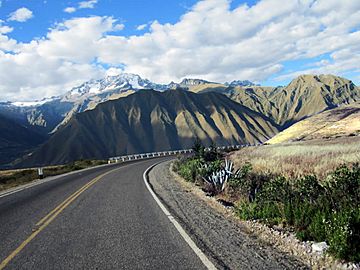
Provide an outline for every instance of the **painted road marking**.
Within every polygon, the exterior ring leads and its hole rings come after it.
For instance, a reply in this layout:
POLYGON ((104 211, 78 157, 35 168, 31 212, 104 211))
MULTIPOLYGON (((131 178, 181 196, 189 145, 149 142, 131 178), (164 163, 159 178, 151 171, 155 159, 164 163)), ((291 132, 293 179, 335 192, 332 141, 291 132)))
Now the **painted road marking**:
POLYGON ((159 162, 151 166, 145 171, 143 175, 143 179, 147 188, 154 199, 158 205, 167 217, 190 247, 195 253, 206 267, 211 270, 216 270, 216 268, 213 263, 209 260, 203 252, 197 247, 195 243, 181 226, 166 208, 155 193, 150 186, 148 182, 147 175, 150 170, 157 165, 161 163, 162 162, 159 162))
POLYGON ((45 228, 68 206, 78 197, 85 191, 97 182, 102 178, 108 174, 125 167, 126 166, 114 169, 102 174, 93 179, 75 192, 66 199, 55 208, 35 225, 38 226, 32 234, 24 241, 5 259, 1 262, 0 266, 0 270, 3 270, 15 256, 23 250, 26 246, 29 243, 45 228))

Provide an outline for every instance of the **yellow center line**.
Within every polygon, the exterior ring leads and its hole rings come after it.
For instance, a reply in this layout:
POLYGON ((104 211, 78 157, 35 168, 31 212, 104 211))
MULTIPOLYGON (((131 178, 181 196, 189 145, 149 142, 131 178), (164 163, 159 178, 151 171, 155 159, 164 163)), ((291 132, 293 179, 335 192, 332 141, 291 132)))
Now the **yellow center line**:
POLYGON ((85 191, 97 182, 102 178, 108 174, 120 168, 117 168, 100 175, 93 179, 71 195, 56 207, 37 223, 36 226, 40 226, 24 241, 5 259, 1 262, 0 266, 0 270, 3 270, 12 259, 25 248, 25 246, 29 243, 45 228, 68 206, 78 197, 85 191))
POLYGON ((37 223, 36 222, 36 226, 40 226, 46 220, 54 213, 60 208, 68 201, 73 197, 79 193, 80 193, 84 190, 88 188, 96 179, 97 178, 95 178, 88 183, 83 186, 78 190, 71 195, 64 201, 61 203, 37 223))

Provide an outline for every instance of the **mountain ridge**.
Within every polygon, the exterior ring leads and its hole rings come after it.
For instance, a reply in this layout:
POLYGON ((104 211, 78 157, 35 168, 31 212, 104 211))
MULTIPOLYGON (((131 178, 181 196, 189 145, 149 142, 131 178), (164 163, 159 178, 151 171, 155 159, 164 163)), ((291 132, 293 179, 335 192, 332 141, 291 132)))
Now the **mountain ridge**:
POLYGON ((360 101, 355 103, 335 108, 319 113, 298 122, 286 129, 282 131, 265 143, 269 144, 285 143, 287 142, 320 139, 329 139, 341 137, 347 137, 360 136, 360 101))
MULTIPOLYGON (((271 118, 284 129, 301 120, 322 111, 360 101, 360 89, 350 80, 330 74, 326 75, 318 75, 306 74, 297 77, 284 87, 267 87, 261 86, 239 87, 239 86, 223 88, 221 92, 239 103, 263 114, 271 118)), ((218 91, 218 88, 203 89, 200 93, 206 91, 218 91)))
POLYGON ((23 162, 23 165, 35 165, 41 161, 47 164, 55 164, 67 162, 77 159, 92 158, 105 158, 112 156, 135 153, 186 148, 192 147, 194 137, 198 137, 206 144, 214 142, 220 145, 255 143, 263 142, 279 132, 277 126, 269 119, 231 100, 224 95, 212 93, 197 94, 182 90, 177 90, 162 92, 158 92, 150 90, 142 90, 124 98, 99 104, 95 109, 77 114, 64 126, 59 129, 48 141, 23 162))

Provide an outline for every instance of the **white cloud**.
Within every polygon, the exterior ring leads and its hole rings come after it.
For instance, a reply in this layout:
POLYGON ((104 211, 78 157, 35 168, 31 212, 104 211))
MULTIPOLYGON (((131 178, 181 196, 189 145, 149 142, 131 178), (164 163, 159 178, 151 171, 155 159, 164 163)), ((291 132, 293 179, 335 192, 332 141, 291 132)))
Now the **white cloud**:
POLYGON ((149 24, 140 24, 142 25, 138 25, 136 28, 136 30, 141 31, 145 29, 148 25, 149 24))
POLYGON ((77 10, 76 9, 75 7, 66 7, 64 10, 64 12, 69 13, 73 13, 77 10))
POLYGON ((9 21, 13 21, 24 22, 32 18, 33 16, 33 12, 27 8, 26 7, 22 7, 13 12, 9 14, 9 18, 8 19, 9 21))
MULTIPOLYGON (((0 33, 0 99, 16 99, 20 97, 39 98, 63 93, 80 81, 105 75, 106 71, 103 66, 124 66, 124 71, 137 73, 156 82, 178 81, 185 77, 199 77, 214 81, 230 81, 234 79, 248 79, 261 82, 282 72, 283 76, 278 79, 291 78, 301 73, 326 73, 345 74, 350 71, 359 72, 360 42, 360 2, 348 0, 341 1, 331 0, 300 0, 296 1, 262 0, 251 6, 243 5, 231 10, 229 0, 205 0, 199 2, 182 16, 176 24, 153 22, 149 24, 149 32, 139 35, 127 37, 116 31, 122 30, 125 26, 111 17, 99 17, 77 18, 65 21, 50 30, 46 37, 26 43, 19 43, 0 33), (294 71, 287 70, 284 62, 302 59, 310 59, 315 56, 317 60, 304 67, 296 67, 294 71), (321 61, 323 55, 330 55, 329 59, 321 61)), ((107 74, 121 71, 113 68, 107 74)))
POLYGON ((9 33, 13 31, 13 28, 8 26, 2 26, 0 23, 0 34, 5 34, 9 33))
POLYGON ((2 100, 28 100, 37 99, 49 96, 58 95, 87 80, 104 76, 106 71, 100 65, 95 63, 97 52, 97 47, 96 42, 103 37, 106 32, 112 32, 117 24, 113 18, 109 17, 91 17, 87 18, 77 18, 66 21, 58 25, 49 32, 45 38, 38 40, 34 40, 29 43, 17 43, 12 39, 3 40, 6 36, 0 35, 0 95, 2 100), (7 53, 1 50, 12 51, 7 53))
POLYGON ((107 75, 105 76, 115 76, 120 74, 124 71, 120 68, 118 68, 112 67, 108 69, 105 74, 107 75))
POLYGON ((78 4, 77 8, 75 7, 66 7, 64 10, 64 12, 69 13, 73 13, 77 11, 77 9, 91 9, 95 8, 95 6, 98 2, 98 0, 89 0, 87 1, 83 1, 78 4))
POLYGON ((125 25, 120 23, 121 24, 118 24, 114 25, 113 30, 114 31, 120 31, 124 29, 125 27, 125 25))
POLYGON ((348 34, 350 30, 359 25, 360 19, 360 1, 357 5, 352 1, 317 1, 315 6, 314 1, 292 1, 264 0, 251 7, 242 5, 233 10, 230 9, 230 2, 226 0, 208 0, 199 2, 190 11, 183 15, 177 24, 161 24, 155 21, 150 26, 150 32, 140 36, 134 36, 127 38, 115 36, 105 36, 99 43, 100 60, 112 64, 126 64, 125 71, 138 73, 160 82, 167 82, 171 80, 179 80, 185 76, 200 77, 212 80, 223 81, 234 79, 248 79, 261 82, 282 69, 282 62, 298 59, 314 57, 339 50, 351 44, 360 44, 360 38, 353 34, 348 34), (323 12, 324 6, 330 10, 337 10, 336 15, 323 12))
POLYGON ((81 9, 89 8, 90 9, 94 8, 98 1, 99 0, 87 0, 89 1, 84 1, 80 2, 78 8, 81 9))

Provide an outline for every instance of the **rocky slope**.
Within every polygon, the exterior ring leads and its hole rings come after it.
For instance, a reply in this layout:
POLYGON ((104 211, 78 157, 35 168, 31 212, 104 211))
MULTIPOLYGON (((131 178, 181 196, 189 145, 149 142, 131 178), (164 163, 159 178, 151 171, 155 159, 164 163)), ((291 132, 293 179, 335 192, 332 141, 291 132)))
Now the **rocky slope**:
POLYGON ((88 158, 106 158, 113 156, 135 153, 140 153, 172 149, 182 149, 191 147, 196 136, 206 144, 213 142, 219 145, 254 143, 263 142, 275 135, 279 131, 271 120, 231 100, 224 95, 216 93, 197 94, 182 90, 174 90, 163 92, 159 92, 148 90, 143 90, 120 99, 99 104, 95 109, 75 115, 65 126, 61 128, 41 147, 33 153, 31 157, 24 161, 22 165, 49 164, 63 163, 73 160, 88 158))
POLYGON ((14 122, 13 120, 0 116, 0 168, 4 167, 8 163, 20 156, 24 154, 28 151, 34 148, 46 140, 46 137, 43 136, 25 127, 14 122))
MULTIPOLYGON (((124 97, 141 89, 152 89, 158 91, 164 91, 170 89, 185 89, 196 92, 212 86, 226 87, 223 84, 215 83, 200 79, 191 79, 185 78, 180 83, 158 84, 142 78, 135 74, 124 73, 114 76, 108 76, 102 79, 88 81, 72 89, 60 96, 48 98, 39 101, 27 102, 0 102, 0 115, 10 118, 19 123, 44 134, 53 133, 61 126, 67 123, 71 117, 77 113, 93 109, 100 103, 124 97)), ((230 85, 253 85, 248 81, 235 81, 227 84, 230 85)))
POLYGON ((322 111, 355 102, 360 100, 360 89, 356 87, 352 81, 333 75, 301 75, 293 80, 285 87, 271 87, 251 86, 245 87, 241 86, 229 87, 220 89, 219 87, 209 87, 195 92, 220 91, 239 103, 263 114, 271 118, 284 129, 298 121, 322 111))

